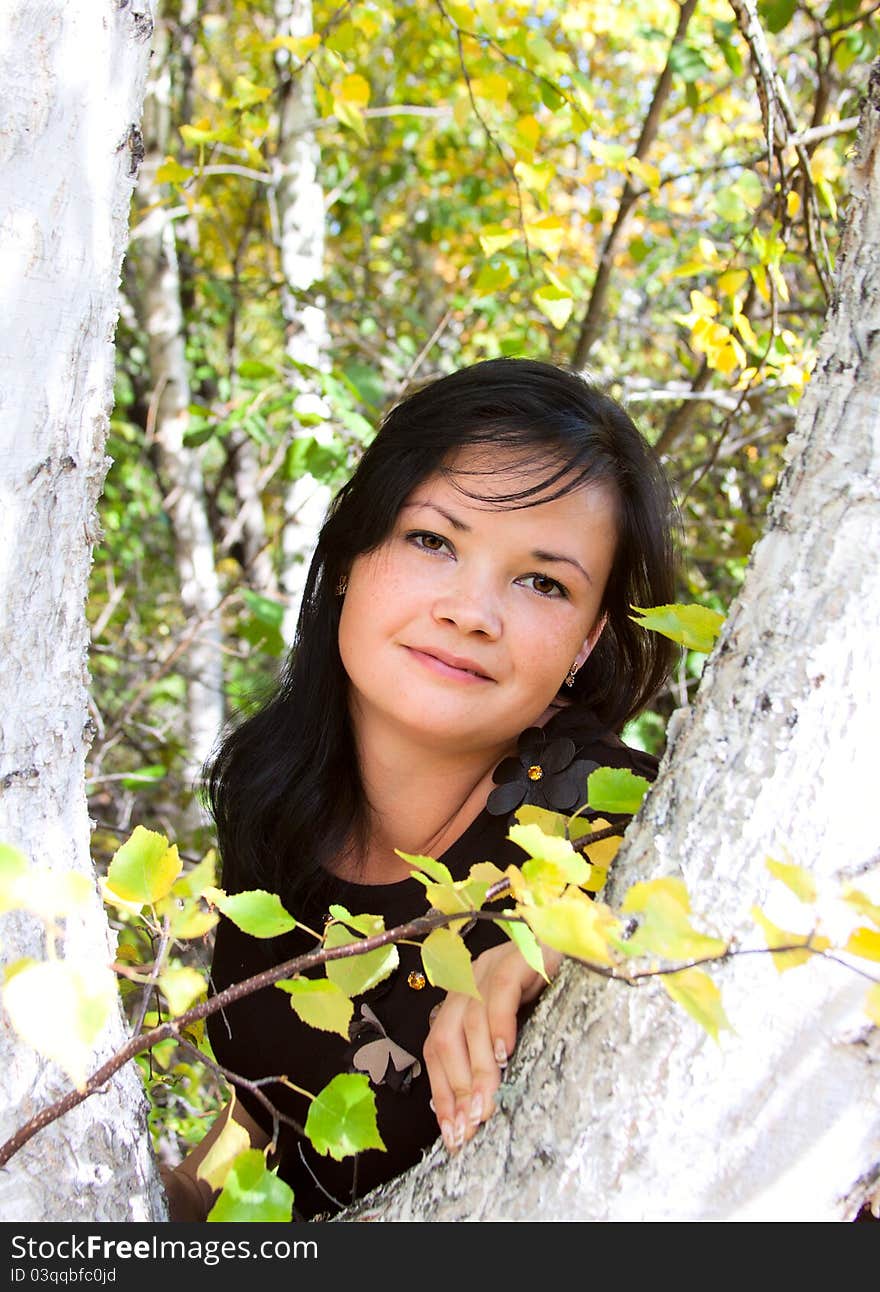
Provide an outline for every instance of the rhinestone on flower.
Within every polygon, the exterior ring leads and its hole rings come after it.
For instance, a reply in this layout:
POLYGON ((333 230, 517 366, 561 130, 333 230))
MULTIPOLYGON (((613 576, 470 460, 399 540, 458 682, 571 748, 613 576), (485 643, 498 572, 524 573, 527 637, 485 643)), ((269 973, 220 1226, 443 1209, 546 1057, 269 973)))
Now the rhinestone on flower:
POLYGON ((548 740, 544 728, 530 727, 519 736, 516 755, 505 758, 495 769, 493 777, 496 787, 489 795, 486 806, 490 814, 500 816, 511 813, 524 803, 563 813, 569 813, 586 803, 586 784, 588 775, 599 766, 596 762, 577 758, 577 746, 573 740, 564 736, 548 740))

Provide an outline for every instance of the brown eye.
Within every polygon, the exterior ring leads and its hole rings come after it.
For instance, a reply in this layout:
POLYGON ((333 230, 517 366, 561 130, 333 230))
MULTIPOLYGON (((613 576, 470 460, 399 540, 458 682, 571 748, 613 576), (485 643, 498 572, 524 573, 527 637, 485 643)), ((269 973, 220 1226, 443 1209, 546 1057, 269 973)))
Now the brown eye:
POLYGON ((407 535, 407 539, 417 547, 430 552, 442 552, 448 550, 448 544, 446 540, 437 534, 427 531, 416 531, 407 535))
POLYGON ((536 574, 525 576, 524 583, 542 596, 554 598, 559 597, 567 597, 567 591, 558 581, 547 576, 536 574))

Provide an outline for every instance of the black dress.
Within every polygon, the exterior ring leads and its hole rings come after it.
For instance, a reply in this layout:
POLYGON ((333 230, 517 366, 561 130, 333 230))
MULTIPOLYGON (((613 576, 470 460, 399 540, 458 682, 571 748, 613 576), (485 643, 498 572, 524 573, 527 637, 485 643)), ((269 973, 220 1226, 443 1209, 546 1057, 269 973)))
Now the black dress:
MULTIPOLYGON (((432 1009, 446 994, 426 981, 418 945, 399 945, 399 967, 375 988, 356 998, 349 1039, 303 1024, 291 1008, 289 995, 271 985, 208 1017, 208 1039, 221 1066, 250 1080, 283 1075, 315 1096, 339 1072, 367 1071, 375 1092, 378 1129, 387 1150, 370 1149, 340 1161, 316 1153, 310 1142, 282 1123, 275 1166, 294 1192, 294 1220, 333 1214, 415 1164, 439 1136, 437 1121, 429 1106, 430 1086, 421 1056, 432 1009)), ((506 838, 513 811, 524 798, 565 812, 582 802, 587 773, 595 766, 627 767, 653 781, 658 760, 626 745, 582 709, 572 707, 558 711, 540 732, 523 733, 518 758, 505 760, 494 773, 498 783, 483 811, 440 858, 456 880, 466 878, 472 864, 489 860, 502 868, 523 863, 527 854, 506 838), (527 768, 542 765, 542 777, 532 781, 527 768)), ((274 939, 252 938, 223 916, 216 929, 211 984, 214 992, 315 949, 315 940, 299 929, 274 939)), ((388 930, 427 912, 424 886, 413 878, 389 884, 361 884, 333 879, 333 889, 293 914, 312 929, 322 929, 329 901, 341 903, 352 914, 381 914, 388 930)), ((310 1101, 283 1085, 272 1083, 261 1088, 281 1112, 304 1125, 310 1101)), ((464 938, 473 958, 507 938, 496 923, 478 920, 464 938)), ((236 1090, 246 1111, 271 1135, 271 1117, 250 1091, 236 1090)))

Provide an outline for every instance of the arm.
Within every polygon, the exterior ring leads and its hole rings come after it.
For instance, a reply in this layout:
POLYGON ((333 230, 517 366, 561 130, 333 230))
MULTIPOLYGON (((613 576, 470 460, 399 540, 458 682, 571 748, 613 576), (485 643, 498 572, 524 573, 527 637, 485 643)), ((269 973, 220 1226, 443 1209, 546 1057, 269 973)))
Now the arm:
MULTIPOLYGON (((449 993, 435 1013, 423 1052, 431 1088, 434 1109, 447 1150, 453 1153, 475 1134, 477 1128, 493 1114, 495 1097, 505 1066, 516 1042, 518 1009, 537 998, 547 981, 534 971, 511 942, 483 952, 474 962, 474 975, 482 1000, 459 993, 449 993)), ((543 948, 547 976, 552 979, 563 959, 561 953, 543 948)))
POLYGON ((230 1117, 247 1131, 252 1147, 263 1148, 269 1143, 270 1138, 246 1111, 238 1100, 233 1100, 222 1108, 204 1137, 176 1168, 160 1167, 160 1176, 166 1191, 170 1222, 204 1222, 219 1192, 211 1188, 207 1181, 198 1179, 197 1172, 200 1165, 226 1126, 230 1117))

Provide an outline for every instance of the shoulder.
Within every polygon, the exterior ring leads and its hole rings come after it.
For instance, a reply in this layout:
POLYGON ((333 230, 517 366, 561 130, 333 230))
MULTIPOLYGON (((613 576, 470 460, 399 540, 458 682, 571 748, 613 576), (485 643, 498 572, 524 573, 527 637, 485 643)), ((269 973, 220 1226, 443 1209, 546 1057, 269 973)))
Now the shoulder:
POLYGON ((626 743, 620 736, 603 725, 591 710, 579 705, 571 705, 559 709, 545 725, 544 732, 548 743, 554 739, 565 738, 573 740, 577 748, 577 757, 594 762, 601 766, 626 767, 650 780, 655 780, 659 766, 659 757, 626 743))

